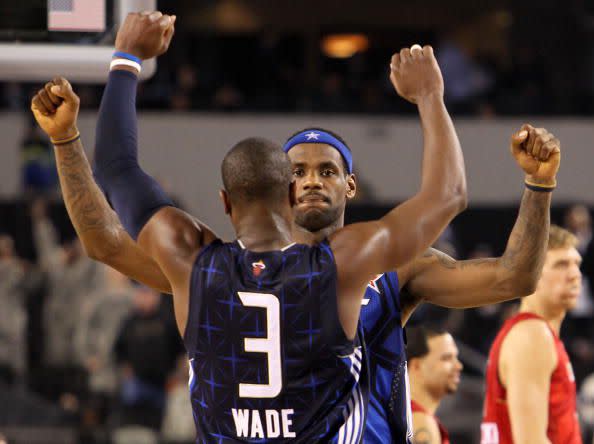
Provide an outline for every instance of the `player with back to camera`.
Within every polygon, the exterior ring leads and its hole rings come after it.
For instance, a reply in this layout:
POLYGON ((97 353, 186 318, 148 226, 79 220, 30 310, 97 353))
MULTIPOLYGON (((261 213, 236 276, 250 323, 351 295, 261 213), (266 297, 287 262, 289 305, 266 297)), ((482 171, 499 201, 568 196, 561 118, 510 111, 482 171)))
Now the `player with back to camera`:
MULTIPOLYGON (((199 442, 234 442, 239 439, 295 439, 299 442, 359 442, 365 420, 365 401, 358 378, 363 369, 357 329, 361 300, 369 280, 378 273, 406 263, 428 247, 451 220, 465 205, 465 179, 461 153, 457 142, 425 153, 422 191, 377 221, 345 226, 314 247, 292 244, 292 203, 296 203, 289 159, 277 145, 263 139, 246 139, 235 146, 223 160, 222 172, 225 188, 221 195, 238 237, 236 242, 223 243, 208 227, 173 206, 157 184, 137 164, 134 98, 137 74, 125 63, 114 63, 101 106, 97 137, 97 176, 125 226, 143 252, 154 259, 172 286, 176 319, 192 362, 191 389, 199 442)), ((62 79, 49 84, 34 98, 32 107, 38 122, 54 140, 64 194, 79 193, 78 199, 66 197, 71 214, 90 194, 97 195, 75 125, 78 102, 69 84, 62 79)), ((173 31, 173 18, 156 13, 129 15, 118 34, 119 49, 127 55, 145 58, 165 51, 173 31)), ((416 50, 403 61, 398 54, 392 59, 392 79, 414 99, 423 99, 412 86, 441 87, 434 79, 434 58, 423 50, 416 50)), ((82 232, 95 222, 97 231, 103 229, 98 221, 74 219, 76 228, 82 232)), ((322 204, 319 199, 307 198, 311 204, 322 204)))
MULTIPOLYGON (((367 286, 361 317, 371 359, 372 381, 370 408, 364 442, 404 442, 412 437, 411 413, 407 385, 403 327, 413 311, 423 301, 456 308, 472 307, 506 300, 529 294, 537 281, 544 256, 549 223, 550 194, 532 187, 524 192, 518 218, 502 257, 476 261, 456 261, 432 248, 408 265, 378 276, 367 286)), ((300 131, 301 137, 284 146, 293 163, 298 196, 303 200, 294 208, 298 229, 295 234, 296 240, 317 242, 343 225, 345 205, 356 194, 356 178, 352 173, 352 157, 348 148, 339 137, 308 140, 307 135, 313 132, 319 136, 319 128, 300 131), (327 203, 326 208, 314 199, 304 197, 311 193, 322 194, 327 203)), ((78 200, 78 189, 64 195, 70 216, 89 255, 164 292, 172 292, 169 283, 155 262, 141 251, 123 229, 116 216, 99 193, 86 192, 95 186, 91 183, 85 187, 85 194, 78 200)), ((510 146, 514 157, 530 183, 546 183, 554 179, 559 163, 559 141, 544 129, 525 125, 512 138, 510 146)), ((422 121, 426 152, 434 145, 458 142, 443 103, 443 97, 437 94, 418 103, 422 121)), ((88 182, 91 178, 84 175, 83 163, 68 165, 67 173, 88 182)), ((58 167, 64 162, 60 152, 56 151, 58 167)), ((405 58, 411 54, 405 49, 398 55, 405 58)), ((66 191, 72 184, 63 180, 62 186, 66 191)))

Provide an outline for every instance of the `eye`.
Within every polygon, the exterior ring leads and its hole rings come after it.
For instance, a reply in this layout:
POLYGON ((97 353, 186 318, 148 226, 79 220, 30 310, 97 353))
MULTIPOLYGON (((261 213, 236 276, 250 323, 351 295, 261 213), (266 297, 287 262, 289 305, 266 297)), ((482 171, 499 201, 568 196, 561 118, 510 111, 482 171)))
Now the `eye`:
POLYGON ((293 170, 293 176, 298 177, 300 177, 304 175, 303 169, 298 168, 293 170))
POLYGON ((326 177, 334 175, 336 173, 331 169, 326 169, 322 171, 322 176, 326 176, 326 177))

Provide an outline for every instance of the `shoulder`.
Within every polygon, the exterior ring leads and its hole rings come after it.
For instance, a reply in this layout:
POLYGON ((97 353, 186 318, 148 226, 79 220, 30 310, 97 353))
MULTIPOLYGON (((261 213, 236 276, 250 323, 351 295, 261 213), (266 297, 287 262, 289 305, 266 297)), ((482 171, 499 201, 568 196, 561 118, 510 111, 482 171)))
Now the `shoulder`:
POLYGON ((413 440, 413 444, 441 444, 441 437, 438 424, 435 418, 431 415, 424 412, 413 412, 413 423, 414 427, 413 440))
POLYGON ((499 362, 499 367, 504 377, 505 369, 513 368, 515 373, 519 373, 523 369, 530 372, 535 371, 541 371, 545 373, 551 373, 556 365, 557 359, 555 351, 555 340, 551 331, 544 320, 536 319, 529 319, 519 322, 513 326, 502 341, 499 362))
POLYGON ((511 350, 520 350, 526 348, 530 348, 536 353, 542 352, 554 348, 554 336, 544 320, 540 319, 527 319, 513 325, 503 340, 502 345, 502 349, 507 348, 511 350), (536 349, 541 346, 545 350, 536 349))

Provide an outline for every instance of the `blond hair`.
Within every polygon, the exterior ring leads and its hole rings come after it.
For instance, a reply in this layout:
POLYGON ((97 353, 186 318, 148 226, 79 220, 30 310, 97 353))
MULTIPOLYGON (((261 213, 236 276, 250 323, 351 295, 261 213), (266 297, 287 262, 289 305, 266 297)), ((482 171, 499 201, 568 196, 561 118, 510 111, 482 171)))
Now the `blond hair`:
POLYGON ((556 249, 576 247, 578 242, 577 237, 569 231, 556 225, 551 225, 549 232, 548 246, 548 250, 552 250, 556 249))

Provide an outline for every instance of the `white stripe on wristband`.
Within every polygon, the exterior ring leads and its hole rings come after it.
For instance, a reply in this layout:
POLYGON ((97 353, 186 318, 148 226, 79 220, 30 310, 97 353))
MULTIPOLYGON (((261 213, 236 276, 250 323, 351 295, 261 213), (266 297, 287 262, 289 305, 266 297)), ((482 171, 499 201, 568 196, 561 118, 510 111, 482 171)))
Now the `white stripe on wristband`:
POLYGON ((140 74, 141 70, 141 65, 138 63, 134 61, 126 59, 120 58, 116 58, 111 61, 110 66, 110 70, 113 70, 114 67, 119 66, 127 66, 135 68, 140 74))

